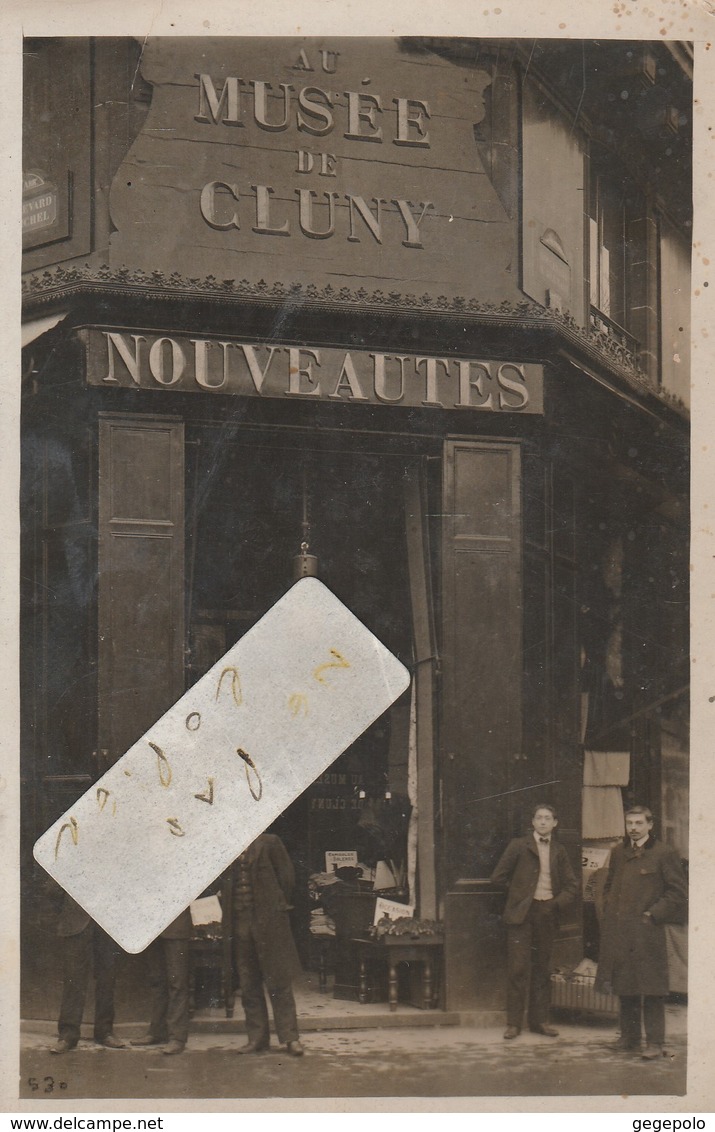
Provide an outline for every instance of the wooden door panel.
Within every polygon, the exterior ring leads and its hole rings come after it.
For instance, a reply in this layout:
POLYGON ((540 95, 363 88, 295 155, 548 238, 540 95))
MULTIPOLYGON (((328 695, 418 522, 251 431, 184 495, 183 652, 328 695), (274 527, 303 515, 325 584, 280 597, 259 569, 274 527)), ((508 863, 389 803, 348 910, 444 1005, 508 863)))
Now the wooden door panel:
POLYGON ((99 474, 98 604, 99 616, 99 741, 103 770, 112 763, 184 692, 184 571, 183 424, 171 418, 104 417, 99 422, 99 474))

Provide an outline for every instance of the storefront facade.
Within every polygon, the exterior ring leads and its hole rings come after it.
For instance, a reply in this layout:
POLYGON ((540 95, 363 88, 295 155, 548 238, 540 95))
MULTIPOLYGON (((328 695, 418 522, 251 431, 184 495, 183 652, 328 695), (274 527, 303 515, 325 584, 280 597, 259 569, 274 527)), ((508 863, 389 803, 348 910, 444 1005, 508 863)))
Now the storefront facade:
MULTIPOLYGON (((23 767, 26 847, 309 568, 411 669, 412 689, 285 812, 279 826, 305 889, 330 850, 391 859, 405 873, 419 916, 445 925, 441 1005, 459 1010, 501 1008, 501 899, 487 879, 507 839, 527 826, 532 804, 548 799, 559 808, 561 837, 580 866, 584 749, 628 750, 628 795, 649 801, 665 827, 682 830, 688 794, 679 759, 660 756, 685 747, 687 666, 687 426, 680 398, 687 387, 688 216, 681 206, 689 151, 652 109, 653 128, 619 181, 605 175, 628 142, 619 135, 607 153, 589 105, 573 129, 562 51, 488 41, 157 40, 144 45, 137 85, 138 46, 130 41, 44 41, 33 54, 64 60, 66 94, 86 117, 65 140, 27 66, 27 245, 23 497, 23 767), (666 145, 677 156, 656 192, 642 170, 666 145)), ((609 56, 617 84, 688 101, 684 58, 657 44, 646 57, 620 43, 609 56)), ((588 933, 580 905, 562 927, 561 962, 579 959, 588 933)))

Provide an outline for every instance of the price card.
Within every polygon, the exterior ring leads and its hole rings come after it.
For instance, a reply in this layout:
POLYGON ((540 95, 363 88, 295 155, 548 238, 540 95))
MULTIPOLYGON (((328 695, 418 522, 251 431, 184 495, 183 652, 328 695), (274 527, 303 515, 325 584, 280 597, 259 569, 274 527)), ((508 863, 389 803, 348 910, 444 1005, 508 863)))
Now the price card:
POLYGON ((298 581, 245 636, 130 748, 34 845, 35 859, 125 951, 141 952, 409 686, 409 672, 317 578, 298 581))

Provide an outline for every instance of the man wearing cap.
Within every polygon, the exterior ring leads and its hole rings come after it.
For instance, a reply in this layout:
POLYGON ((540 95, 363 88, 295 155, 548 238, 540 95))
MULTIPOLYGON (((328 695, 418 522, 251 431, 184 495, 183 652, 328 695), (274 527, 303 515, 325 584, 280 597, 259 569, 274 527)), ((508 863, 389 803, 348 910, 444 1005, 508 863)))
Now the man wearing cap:
POLYGON ((528 981, 529 987, 527 1019, 531 1032, 555 1038, 559 1032, 549 1024, 551 962, 558 912, 574 900, 577 892, 577 881, 565 849, 556 839, 554 832, 558 822, 555 807, 541 803, 533 811, 531 832, 510 842, 492 874, 492 883, 508 890, 504 915, 507 932, 507 1022, 504 1039, 514 1039, 521 1033, 528 981))

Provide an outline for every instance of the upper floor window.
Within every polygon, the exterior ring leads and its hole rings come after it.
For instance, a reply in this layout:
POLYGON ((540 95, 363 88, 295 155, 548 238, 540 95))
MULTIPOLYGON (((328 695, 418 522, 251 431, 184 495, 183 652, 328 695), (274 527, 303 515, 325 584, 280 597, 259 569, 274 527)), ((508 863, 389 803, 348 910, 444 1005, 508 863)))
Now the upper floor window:
POLYGON ((589 277, 591 306, 621 327, 626 329, 626 213, 624 192, 621 186, 599 173, 592 173, 590 188, 589 213, 589 277))
POLYGON ((616 165, 609 162, 592 160, 589 187, 588 215, 589 235, 589 267, 588 272, 591 325, 615 338, 634 355, 643 347, 645 334, 644 315, 651 302, 646 246, 647 220, 643 198, 634 191, 616 165))

